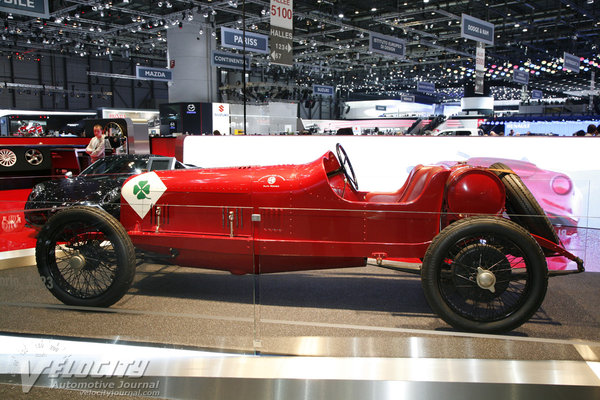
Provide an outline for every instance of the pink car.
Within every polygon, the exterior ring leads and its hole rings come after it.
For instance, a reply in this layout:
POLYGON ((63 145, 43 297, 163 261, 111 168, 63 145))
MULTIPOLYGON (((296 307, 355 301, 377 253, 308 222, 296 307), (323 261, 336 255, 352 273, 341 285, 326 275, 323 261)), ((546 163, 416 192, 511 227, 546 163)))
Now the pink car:
MULTIPOLYGON (((531 162, 509 159, 485 157, 472 157, 463 162, 470 165, 488 167, 495 163, 500 162, 507 165, 519 176, 535 197, 550 219, 557 233, 565 248, 570 249, 574 246, 577 235, 578 218, 576 212, 579 202, 577 194, 572 181, 566 174, 558 172, 541 169, 531 162)), ((561 270, 567 268, 568 262, 559 258, 548 258, 548 269, 561 270)), ((437 164, 449 166, 456 165, 455 161, 444 161, 437 164)))

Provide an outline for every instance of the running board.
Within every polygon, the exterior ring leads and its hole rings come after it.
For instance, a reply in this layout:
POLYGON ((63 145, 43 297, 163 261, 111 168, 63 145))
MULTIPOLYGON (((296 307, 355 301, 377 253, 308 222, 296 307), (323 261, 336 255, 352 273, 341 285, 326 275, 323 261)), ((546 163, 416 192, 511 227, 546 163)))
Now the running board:
POLYGON ((143 251, 136 251, 137 266, 146 263, 150 263, 157 262, 161 263, 166 261, 170 263, 173 259, 179 255, 179 251, 177 249, 169 248, 170 254, 157 253, 153 252, 143 251))
POLYGON ((582 272, 584 271, 578 270, 549 270, 548 273, 548 277, 564 276, 569 275, 577 274, 582 272))
POLYGON ((408 273, 419 275, 421 274, 421 264, 411 264, 415 266, 402 266, 402 264, 409 264, 407 263, 402 263, 398 262, 397 265, 393 265, 376 262, 368 262, 367 265, 374 266, 399 272, 403 272, 408 273))
MULTIPOLYGON (((400 266, 374 262, 368 262, 367 265, 374 266, 395 271, 409 273, 419 275, 421 274, 421 264, 414 264, 414 267, 406 266, 400 266)), ((580 273, 583 271, 577 270, 548 270, 548 277, 566 276, 580 273)), ((519 269, 515 269, 513 273, 515 277, 517 274, 521 274, 526 275, 525 272, 516 271, 519 269)))

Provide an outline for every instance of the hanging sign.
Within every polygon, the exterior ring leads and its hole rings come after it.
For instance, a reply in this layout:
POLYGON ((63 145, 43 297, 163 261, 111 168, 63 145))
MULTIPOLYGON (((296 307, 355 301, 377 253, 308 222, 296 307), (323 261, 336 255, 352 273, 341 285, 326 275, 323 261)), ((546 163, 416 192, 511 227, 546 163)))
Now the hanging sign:
POLYGON ((490 45, 494 45, 494 26, 493 24, 468 15, 463 13, 462 16, 461 33, 461 37, 485 43, 490 45))
MULTIPOLYGON (((244 50, 244 32, 239 30, 223 27, 221 29, 221 46, 240 50, 244 50)), ((269 47, 268 36, 249 32, 245 32, 245 50, 266 54, 270 53, 268 47, 269 47)))
POLYGON ((370 32, 369 35, 370 38, 369 43, 369 51, 383 55, 401 58, 405 58, 406 46, 406 41, 401 39, 385 35, 377 34, 379 33, 370 32))
POLYGON ((564 52, 564 57, 563 70, 579 73, 580 69, 580 58, 572 54, 564 52))
POLYGON ((49 18, 49 11, 48 0, 2 0, 0 3, 0 11, 8 13, 31 16, 35 17, 44 18, 49 18))
POLYGON ((422 81, 418 81, 420 82, 417 82, 417 91, 430 94, 435 93, 435 84, 431 82, 422 81))
POLYGON ((526 85, 529 83, 529 73, 521 70, 515 69, 513 73, 513 81, 517 83, 520 83, 526 85))
POLYGON ((270 63, 287 66, 293 66, 293 0, 270 0, 270 63))

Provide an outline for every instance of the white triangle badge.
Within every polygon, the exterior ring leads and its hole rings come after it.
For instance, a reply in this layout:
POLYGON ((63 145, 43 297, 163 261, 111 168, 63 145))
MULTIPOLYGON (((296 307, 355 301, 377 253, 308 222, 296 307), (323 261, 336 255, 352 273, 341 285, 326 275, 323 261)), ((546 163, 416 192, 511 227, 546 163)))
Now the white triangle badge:
POLYGON ((150 172, 138 175, 126 182, 122 189, 122 195, 125 200, 141 218, 144 218, 153 205, 156 204, 167 188, 155 172, 150 172))

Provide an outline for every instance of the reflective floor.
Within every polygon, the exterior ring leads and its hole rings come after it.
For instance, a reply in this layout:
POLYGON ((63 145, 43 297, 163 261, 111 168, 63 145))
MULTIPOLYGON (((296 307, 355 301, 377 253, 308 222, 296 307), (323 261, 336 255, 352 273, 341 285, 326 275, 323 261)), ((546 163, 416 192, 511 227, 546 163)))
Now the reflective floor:
POLYGON ((491 399, 518 398, 564 398, 569 395, 579 399, 596 398, 600 393, 600 362, 584 360, 588 356, 597 360, 600 355, 600 346, 587 345, 579 361, 565 360, 504 360, 459 358, 335 357, 274 356, 234 354, 225 352, 169 349, 136 345, 101 343, 4 335, 0 339, 0 393, 11 398, 26 398, 31 393, 58 398, 73 396, 99 396, 154 397, 185 399, 190 398, 234 398, 289 399, 320 398, 335 399, 396 398, 400 395, 409 395, 421 398, 456 398, 488 392, 485 397, 491 399))
MULTIPOLYGON (((158 378, 161 398, 198 398, 197 392, 213 393, 205 398, 398 398, 398 393, 423 398, 464 398, 464 392, 485 394, 486 398, 539 397, 600 398, 600 313, 598 309, 600 274, 590 273, 551 279, 545 303, 531 321, 507 335, 484 335, 456 332, 433 314, 425 302, 418 277, 373 267, 266 275, 257 278, 181 267, 145 264, 139 267, 132 290, 119 302, 108 310, 63 306, 43 287, 34 266, 0 270, 0 329, 6 336, 0 339, 1 375, 0 398, 30 396, 69 398, 82 393, 55 385, 59 380, 42 374, 28 394, 14 390, 21 386, 20 365, 30 357, 54 348, 52 355, 82 362, 115 356, 129 359, 129 353, 149 362, 143 379, 158 378)), ((86 397, 97 395, 88 391, 86 397)))

